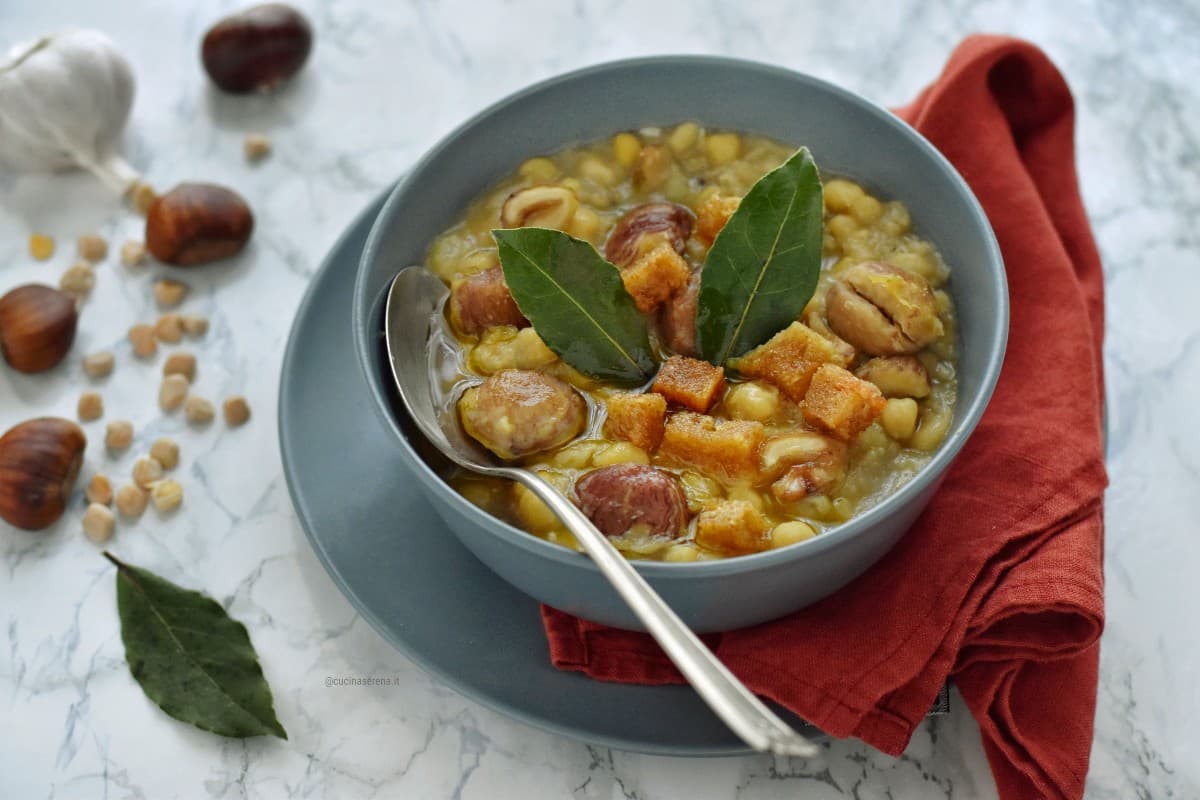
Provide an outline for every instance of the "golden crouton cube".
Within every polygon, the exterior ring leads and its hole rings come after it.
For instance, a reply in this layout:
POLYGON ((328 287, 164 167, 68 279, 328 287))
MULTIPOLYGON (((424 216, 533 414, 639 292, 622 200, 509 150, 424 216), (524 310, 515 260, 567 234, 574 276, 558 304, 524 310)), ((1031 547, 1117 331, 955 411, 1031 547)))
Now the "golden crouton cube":
POLYGON ((710 416, 688 412, 678 412, 667 419, 660 451, 680 464, 693 467, 712 477, 727 480, 757 477, 759 450, 765 437, 765 428, 760 422, 744 420, 718 420, 710 416))
POLYGON ((632 296, 638 309, 643 313, 650 313, 686 286, 690 277, 691 271, 686 261, 669 243, 664 242, 643 255, 620 272, 626 291, 632 296))
POLYGON ((717 235, 721 231, 740 204, 740 198, 715 195, 705 201, 697 210, 695 229, 695 237, 706 245, 711 246, 717 235))
POLYGON ((695 538, 696 544, 709 550, 731 555, 751 553, 766 550, 770 545, 768 520, 750 503, 742 500, 725 500, 700 513, 696 521, 695 538))
POLYGON ((729 363, 744 376, 764 379, 776 385, 791 399, 798 402, 803 399, 814 374, 821 365, 828 363, 846 366, 845 358, 830 341, 800 322, 794 322, 763 344, 729 363))
POLYGON ((663 396, 669 401, 700 413, 705 413, 720 399, 725 387, 724 368, 700 360, 684 356, 671 356, 662 366, 651 387, 651 391, 663 396))
POLYGON ((653 452, 659 445, 663 437, 666 409, 666 398, 659 394, 651 393, 640 394, 628 393, 619 393, 606 400, 607 416, 604 426, 605 433, 614 438, 625 440, 648 452, 653 452))
POLYGON ((823 364, 815 372, 800 408, 806 421, 825 430, 831 435, 844 441, 853 440, 881 414, 887 402, 877 386, 858 378, 843 368, 833 364, 823 364))

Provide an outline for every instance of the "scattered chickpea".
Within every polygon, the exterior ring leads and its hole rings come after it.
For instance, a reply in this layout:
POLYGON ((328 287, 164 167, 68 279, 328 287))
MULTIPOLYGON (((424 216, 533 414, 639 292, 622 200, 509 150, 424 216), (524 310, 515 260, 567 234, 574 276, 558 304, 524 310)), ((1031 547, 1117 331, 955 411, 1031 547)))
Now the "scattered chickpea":
POLYGON ((223 404, 223 411, 226 422, 229 427, 237 427, 246 423, 249 419, 251 414, 249 405, 244 397, 240 396, 233 396, 226 399, 223 404))
POLYGON ((165 411, 172 411, 178 409, 184 402, 191 384, 184 375, 176 374, 168 374, 163 380, 160 386, 158 400, 160 408, 165 411))
POLYGON ((143 456, 138 458, 134 464, 131 475, 135 484, 142 489, 149 489, 152 484, 163 477, 163 465, 153 457, 143 456))
POLYGON ((51 237, 43 234, 33 233, 29 239, 29 250, 32 257, 39 261, 44 261, 49 259, 55 252, 55 240, 51 237))
POLYGON ((68 268, 61 277, 59 284, 61 290, 77 297, 83 297, 90 293, 95 283, 95 272, 89 263, 80 262, 68 268))
POLYGON ((128 240, 121 245, 120 253, 120 257, 123 264, 130 267, 136 266, 144 263, 146 256, 146 249, 143 242, 134 240, 128 240))
POLYGON ((129 196, 130 202, 137 211, 143 215, 147 214, 150 207, 157 198, 157 195, 152 186, 146 183, 138 181, 130 191, 129 196))
POLYGON ((770 544, 771 548, 779 548, 807 540, 816 536, 816 532, 812 526, 802 521, 789 521, 778 524, 772 531, 770 544))
POLYGON ((79 237, 77 244, 78 255, 86 261, 94 263, 101 261, 107 256, 108 248, 107 241, 98 235, 90 234, 86 234, 79 237))
POLYGON ((86 374, 92 378, 100 378, 108 376, 113 370, 115 363, 115 359, 112 353, 107 351, 99 351, 85 356, 83 360, 83 367, 86 374))
POLYGON ((133 483, 125 483, 117 492, 115 498, 115 505, 120 514, 127 517, 139 517, 145 510, 148 500, 148 494, 133 483))
POLYGON ((86 392, 80 395, 77 405, 77 413, 79 418, 84 421, 92 421, 100 418, 103 414, 103 402, 102 398, 98 393, 92 392, 86 392))
POLYGON ((157 511, 161 513, 170 512, 179 506, 183 498, 183 492, 181 484, 172 478, 155 482, 151 488, 151 499, 157 511))
POLYGON ((180 351, 169 355, 163 366, 163 376, 175 374, 182 375, 190 382, 194 381, 196 373, 196 359, 194 355, 188 352, 180 351))
POLYGON ((113 492, 111 484, 108 478, 102 474, 97 474, 93 476, 85 490, 85 496, 89 503, 98 503, 105 506, 110 505, 113 499, 113 492))
POLYGON ((208 332, 209 322, 206 316, 195 314, 191 314, 183 317, 183 329, 189 336, 196 337, 204 336, 208 332))
POLYGON ((266 135, 259 133, 251 133, 246 135, 243 144, 244 154, 246 159, 251 162, 256 162, 261 160, 270 154, 272 149, 272 142, 266 135))
POLYGON ((128 336, 136 356, 146 358, 153 356, 157 350, 157 343, 153 326, 146 324, 137 324, 129 329, 128 336))
POLYGON ((167 343, 178 343, 182 338, 183 334, 182 319, 180 315, 172 312, 163 315, 159 318, 154 327, 154 333, 156 338, 160 341, 167 343))
POLYGON ((107 541, 112 537, 115 526, 115 518, 112 511, 105 505, 93 502, 89 504, 83 516, 82 525, 85 535, 92 541, 96 543, 102 543, 107 541))
POLYGON ((131 446, 134 435, 134 427, 132 423, 126 420, 116 420, 108 423, 106 428, 105 445, 109 450, 122 451, 131 446))
POLYGON ((153 287, 153 293, 157 304, 162 308, 173 308, 179 305, 185 298, 189 290, 189 286, 183 282, 167 278, 155 280, 153 287))
POLYGON ((179 457, 179 445, 173 440, 166 437, 162 437, 154 441, 150 449, 150 454, 152 458, 159 462, 164 469, 169 470, 173 469, 178 465, 179 457))
POLYGON ((184 409, 185 415, 189 422, 200 425, 206 424, 212 421, 215 415, 215 411, 212 403, 205 399, 195 395, 188 396, 184 405, 184 409))

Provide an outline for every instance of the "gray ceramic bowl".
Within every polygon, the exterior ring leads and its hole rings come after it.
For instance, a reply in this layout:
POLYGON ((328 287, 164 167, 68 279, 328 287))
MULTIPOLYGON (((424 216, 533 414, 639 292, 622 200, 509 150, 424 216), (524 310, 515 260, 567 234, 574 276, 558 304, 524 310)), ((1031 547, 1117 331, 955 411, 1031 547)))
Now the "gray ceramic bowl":
MULTIPOLYGON (((863 572, 891 548, 916 519, 983 413, 1000 371, 1008 325, 1007 289, 999 249, 983 210, 955 169, 923 138, 890 113, 853 94, 811 77, 767 65, 715 57, 671 56, 607 63, 545 81, 494 104, 445 137, 396 186, 371 230, 355 288, 353 321, 357 356, 380 411, 411 466, 411 475, 384 476, 382 480, 419 481, 440 517, 471 551, 502 577, 540 601, 585 618, 627 628, 641 627, 589 559, 497 520, 466 501, 438 477, 441 466, 398 409, 381 346, 381 297, 397 270, 421 261, 432 238, 455 221, 470 200, 529 157, 623 130, 695 119, 708 126, 749 131, 810 148, 824 174, 851 176, 883 195, 904 200, 919 232, 935 243, 954 270, 949 287, 956 301, 960 323, 959 401, 953 426, 936 456, 911 482, 879 505, 821 536, 793 547, 725 560, 690 563, 639 563, 637 568, 694 629, 703 632, 736 628, 775 618, 827 596, 863 572)), ((404 520, 396 519, 396 536, 404 536, 404 520)))

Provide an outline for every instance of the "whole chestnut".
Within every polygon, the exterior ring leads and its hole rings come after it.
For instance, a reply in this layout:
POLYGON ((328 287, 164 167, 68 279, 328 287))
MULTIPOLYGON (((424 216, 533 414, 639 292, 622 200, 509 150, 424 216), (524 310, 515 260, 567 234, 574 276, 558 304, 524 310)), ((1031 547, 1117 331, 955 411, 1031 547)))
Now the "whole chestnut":
POLYGON ((145 244, 151 254, 160 261, 181 266, 196 265, 231 256, 240 251, 249 239, 253 229, 254 219, 249 206, 236 192, 221 186, 199 183, 183 183, 155 199, 147 214, 145 229, 145 244))
POLYGON ((657 234, 663 235, 675 250, 682 255, 693 227, 694 215, 687 207, 672 202, 654 202, 637 206, 624 214, 614 227, 605 245, 605 258, 618 267, 624 267, 634 262, 641 253, 643 238, 657 234))
POLYGON ((251 7, 222 19, 209 29, 202 42, 201 57, 205 70, 216 85, 225 91, 233 93, 266 92, 272 90, 295 74, 306 62, 312 47, 312 27, 305 16, 289 5, 278 3, 269 3, 251 7))
POLYGON ((41 530, 55 522, 64 512, 79 471, 87 441, 83 429, 67 419, 47 417, 29 420, 13 427, 0 438, 0 517, 16 527, 28 530, 41 530))
POLYGON ((48 286, 37 284, 27 284, 14 289, 0 298, 0 353, 13 368, 26 373, 41 372, 52 368, 62 361, 70 349, 75 336, 78 318, 75 300, 68 294, 48 286))

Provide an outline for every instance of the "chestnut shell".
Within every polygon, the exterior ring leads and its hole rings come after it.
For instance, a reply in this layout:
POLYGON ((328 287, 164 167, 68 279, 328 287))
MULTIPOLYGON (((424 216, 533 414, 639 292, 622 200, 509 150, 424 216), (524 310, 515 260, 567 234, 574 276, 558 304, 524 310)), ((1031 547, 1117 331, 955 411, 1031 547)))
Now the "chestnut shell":
POLYGON ((76 331, 78 318, 75 300, 68 294, 51 287, 39 284, 27 284, 13 289, 0 298, 0 353, 11 366, 21 372, 34 373, 49 370, 62 361, 72 346, 76 331))
POLYGON ((303 67, 311 51, 313 38, 312 28, 307 18, 296 9, 281 3, 269 3, 251 7, 222 19, 207 31, 202 43, 201 58, 205 70, 218 88, 231 93, 242 93, 271 91, 290 78, 303 67))
POLYGON ((248 205, 235 191, 218 185, 201 183, 182 183, 155 199, 148 211, 145 228, 145 242, 150 253, 160 261, 181 266, 190 266, 205 263, 234 255, 243 248, 253 232, 254 218, 248 205))

